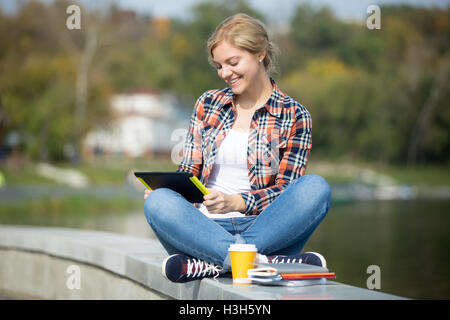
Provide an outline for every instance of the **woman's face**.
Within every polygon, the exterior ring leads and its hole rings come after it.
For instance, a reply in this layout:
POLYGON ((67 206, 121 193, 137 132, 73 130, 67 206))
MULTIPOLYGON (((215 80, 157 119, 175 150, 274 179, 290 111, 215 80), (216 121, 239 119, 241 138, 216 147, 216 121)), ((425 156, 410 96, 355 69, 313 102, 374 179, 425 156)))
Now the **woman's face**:
POLYGON ((213 60, 216 65, 218 74, 231 88, 236 95, 244 93, 252 84, 257 83, 256 80, 261 76, 261 72, 265 72, 263 64, 258 61, 264 58, 263 54, 256 55, 232 45, 225 41, 221 41, 212 51, 213 60))

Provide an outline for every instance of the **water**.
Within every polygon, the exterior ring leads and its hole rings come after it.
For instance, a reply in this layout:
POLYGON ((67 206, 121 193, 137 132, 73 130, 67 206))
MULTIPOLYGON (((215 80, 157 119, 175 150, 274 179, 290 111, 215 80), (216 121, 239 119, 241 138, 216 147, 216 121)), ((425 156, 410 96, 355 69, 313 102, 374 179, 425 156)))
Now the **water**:
MULTIPOLYGON (((412 201, 364 201, 332 205, 328 215, 307 243, 304 251, 316 251, 325 255, 330 270, 336 272, 337 281, 360 287, 366 288, 366 282, 369 276, 366 269, 371 265, 380 266, 381 276, 381 291, 410 298, 423 299, 450 299, 450 254, 448 249, 450 244, 450 215, 448 211, 450 201, 439 200, 427 201, 414 200, 412 201)), ((0 223, 29 224, 100 230, 126 234, 141 237, 154 237, 142 212, 131 212, 126 214, 85 215, 78 217, 59 215, 52 215, 29 221, 2 221, 0 216, 0 223)))
POLYGON ((381 275, 381 291, 411 298, 422 299, 450 299, 450 253, 448 249, 450 244, 450 218, 449 209, 450 201, 415 201, 375 201, 359 202, 343 205, 336 205, 331 208, 329 214, 310 239, 305 249, 320 252, 327 258, 329 268, 336 273, 338 281, 357 286, 366 288, 366 281, 371 274, 367 274, 367 266, 376 265, 380 267, 381 275))

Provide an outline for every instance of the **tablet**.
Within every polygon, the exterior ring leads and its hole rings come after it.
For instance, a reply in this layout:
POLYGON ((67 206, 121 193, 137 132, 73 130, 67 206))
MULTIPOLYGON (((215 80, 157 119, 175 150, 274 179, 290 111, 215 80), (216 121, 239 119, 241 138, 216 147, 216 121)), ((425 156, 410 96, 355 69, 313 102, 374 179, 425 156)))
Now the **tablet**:
POLYGON ((191 173, 183 172, 134 172, 135 176, 150 190, 161 188, 168 188, 179 193, 188 201, 192 203, 201 203, 204 201, 203 196, 209 192, 199 179, 191 173))

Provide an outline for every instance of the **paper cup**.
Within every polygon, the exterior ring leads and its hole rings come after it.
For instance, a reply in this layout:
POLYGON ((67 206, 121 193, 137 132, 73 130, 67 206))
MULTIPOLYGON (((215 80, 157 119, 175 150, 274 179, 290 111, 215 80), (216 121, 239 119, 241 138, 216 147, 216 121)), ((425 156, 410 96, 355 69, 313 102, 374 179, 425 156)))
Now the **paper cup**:
POLYGON ((249 284, 252 282, 248 279, 247 272, 248 270, 254 267, 253 264, 255 260, 257 249, 254 244, 231 244, 228 250, 230 254, 231 263, 232 271, 233 283, 244 284, 249 284))

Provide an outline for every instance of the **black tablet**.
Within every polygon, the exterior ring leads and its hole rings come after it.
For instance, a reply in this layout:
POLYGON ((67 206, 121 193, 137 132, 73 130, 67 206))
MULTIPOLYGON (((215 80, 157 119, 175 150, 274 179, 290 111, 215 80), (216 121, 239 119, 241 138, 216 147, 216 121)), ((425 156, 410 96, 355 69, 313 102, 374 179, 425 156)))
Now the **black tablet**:
POLYGON ((135 176, 150 190, 161 188, 168 188, 179 193, 187 200, 192 203, 203 203, 203 195, 210 193, 197 177, 190 173, 184 172, 134 172, 135 176))

